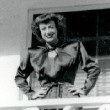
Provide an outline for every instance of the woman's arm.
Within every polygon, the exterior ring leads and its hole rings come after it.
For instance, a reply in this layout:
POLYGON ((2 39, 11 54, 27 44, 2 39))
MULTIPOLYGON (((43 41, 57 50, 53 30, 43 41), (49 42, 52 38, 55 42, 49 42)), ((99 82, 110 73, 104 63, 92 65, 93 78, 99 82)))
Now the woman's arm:
POLYGON ((30 56, 28 52, 27 51, 25 58, 24 56, 23 61, 22 59, 19 68, 18 66, 17 72, 15 78, 15 82, 20 89, 21 91, 22 89, 23 93, 27 94, 32 91, 28 84, 27 79, 30 74, 33 70, 33 69, 30 62, 30 56))
POLYGON ((87 95, 90 91, 95 85, 98 77, 100 73, 100 69, 96 62, 93 60, 94 59, 90 57, 87 53, 82 43, 80 41, 80 59, 82 68, 86 73, 87 71, 87 79, 85 80, 84 87, 81 89, 83 90, 85 95, 87 95))

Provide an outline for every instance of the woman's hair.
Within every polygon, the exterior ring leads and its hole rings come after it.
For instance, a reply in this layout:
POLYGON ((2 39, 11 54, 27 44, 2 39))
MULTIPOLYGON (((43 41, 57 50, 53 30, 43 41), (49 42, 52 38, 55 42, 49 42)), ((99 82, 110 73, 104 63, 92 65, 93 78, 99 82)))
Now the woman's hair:
POLYGON ((65 40, 66 36, 66 20, 64 16, 59 14, 49 13, 45 14, 43 14, 36 17, 34 21, 33 21, 31 26, 32 32, 36 37, 37 40, 42 43, 43 41, 44 43, 44 41, 41 36, 41 33, 39 28, 39 24, 42 23, 46 23, 50 21, 51 20, 53 20, 55 22, 58 32, 58 37, 59 41, 63 42, 65 40))

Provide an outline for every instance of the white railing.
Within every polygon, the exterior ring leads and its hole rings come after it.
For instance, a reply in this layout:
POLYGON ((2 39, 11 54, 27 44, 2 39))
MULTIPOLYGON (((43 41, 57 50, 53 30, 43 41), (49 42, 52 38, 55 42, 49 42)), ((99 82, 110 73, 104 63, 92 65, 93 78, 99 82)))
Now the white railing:
POLYGON ((14 108, 28 108, 32 107, 45 108, 45 107, 52 108, 61 108, 68 105, 72 105, 76 107, 91 107, 95 108, 93 107, 98 107, 104 104, 110 104, 110 96, 106 96, 102 97, 89 97, 75 98, 71 98, 55 99, 47 99, 35 100, 19 101, 14 101, 6 102, 8 101, 2 102, 4 101, 0 102, 0 109, 5 109, 9 108, 7 109, 14 108))

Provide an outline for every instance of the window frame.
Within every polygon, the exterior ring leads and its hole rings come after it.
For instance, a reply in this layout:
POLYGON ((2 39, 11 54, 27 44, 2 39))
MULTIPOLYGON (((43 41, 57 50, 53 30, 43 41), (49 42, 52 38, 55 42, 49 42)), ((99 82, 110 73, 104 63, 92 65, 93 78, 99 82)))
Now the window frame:
MULTIPOLYGON (((110 4, 92 4, 94 5, 89 5, 85 6, 87 5, 77 6, 72 6, 58 7, 46 8, 36 9, 38 8, 34 9, 28 9, 28 23, 27 27, 28 25, 27 30, 27 37, 26 41, 27 39, 26 44, 27 48, 30 47, 31 47, 32 36, 31 25, 31 24, 33 20, 33 15, 36 14, 46 13, 59 12, 73 12, 84 11, 95 10, 106 9, 110 9, 109 6, 110 8, 110 4)), ((98 60, 102 61, 100 60, 105 60, 105 61, 110 59, 110 58, 109 54, 108 56, 99 56, 98 54, 98 50, 96 53, 96 56, 94 56, 98 62, 98 60)), ((98 38, 93 39, 96 40, 98 46, 99 44, 99 36, 96 32, 96 37, 98 38)), ((100 35, 101 39, 106 39, 110 40, 110 36, 108 39, 108 36, 101 36, 100 35)), ((91 41, 89 40, 94 40, 92 39, 94 38, 89 38, 87 39, 83 39, 83 41, 87 40, 91 41)), ((96 88, 94 89, 97 89, 97 85, 96 88)), ((96 27, 97 29, 99 28, 97 27, 96 27)), ((97 96, 97 93, 96 94, 97 96)))

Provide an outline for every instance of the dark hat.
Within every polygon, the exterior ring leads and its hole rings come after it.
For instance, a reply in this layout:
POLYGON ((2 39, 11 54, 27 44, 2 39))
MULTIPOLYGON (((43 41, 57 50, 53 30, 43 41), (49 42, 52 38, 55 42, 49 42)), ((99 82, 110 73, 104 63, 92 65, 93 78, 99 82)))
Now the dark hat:
POLYGON ((43 14, 38 16, 37 18, 36 16, 35 23, 37 24, 50 20, 55 20, 56 18, 57 22, 62 22, 64 18, 62 15, 58 14, 50 13, 46 13, 48 14, 43 14))

